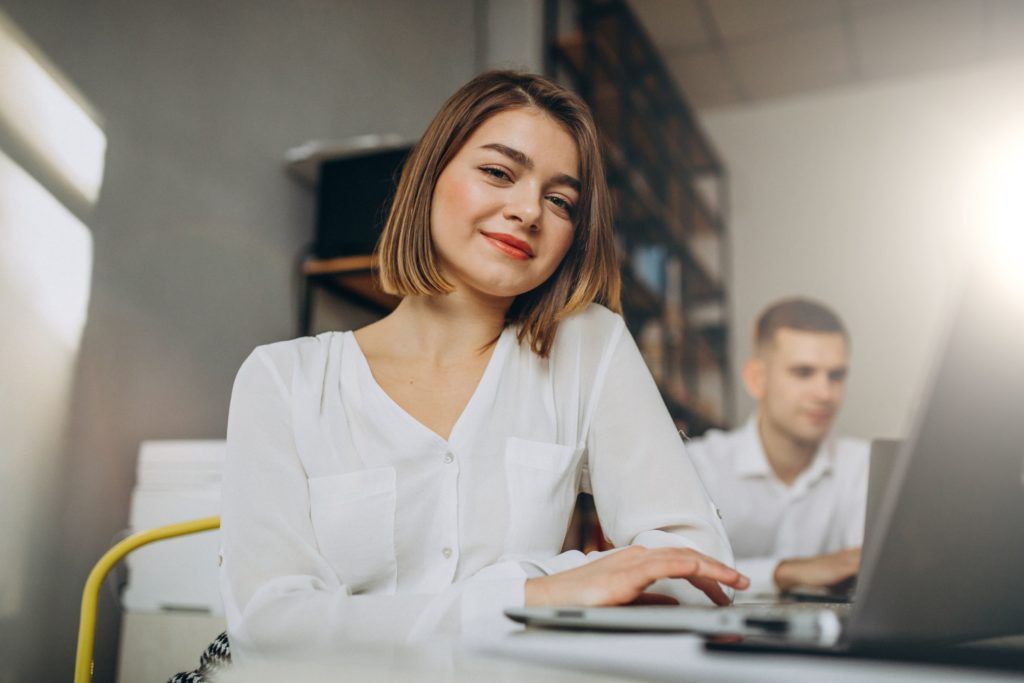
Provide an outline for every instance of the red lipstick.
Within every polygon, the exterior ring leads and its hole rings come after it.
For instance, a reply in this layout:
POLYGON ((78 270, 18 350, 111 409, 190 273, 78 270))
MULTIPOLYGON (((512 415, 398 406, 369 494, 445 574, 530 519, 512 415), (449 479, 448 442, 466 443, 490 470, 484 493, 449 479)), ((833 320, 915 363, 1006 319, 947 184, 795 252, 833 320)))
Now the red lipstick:
POLYGON ((509 234, 503 233, 482 232, 483 235, 490 240, 493 245, 512 258, 525 259, 533 258, 534 254, 532 249, 528 243, 509 234))

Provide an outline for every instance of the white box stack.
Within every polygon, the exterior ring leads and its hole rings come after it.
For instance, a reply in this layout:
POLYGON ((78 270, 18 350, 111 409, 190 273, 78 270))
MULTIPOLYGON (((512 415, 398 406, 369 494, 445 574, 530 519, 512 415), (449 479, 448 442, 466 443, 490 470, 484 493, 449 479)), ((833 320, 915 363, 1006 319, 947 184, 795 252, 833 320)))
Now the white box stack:
MULTIPOLYGON (((132 532, 220 514, 221 476, 225 451, 224 440, 189 440, 185 441, 145 441, 140 446, 137 481, 132 497, 130 523, 132 532)), ((128 581, 123 597, 124 610, 131 612, 187 611, 223 615, 218 583, 220 532, 216 530, 162 541, 142 547, 127 557, 128 581)))

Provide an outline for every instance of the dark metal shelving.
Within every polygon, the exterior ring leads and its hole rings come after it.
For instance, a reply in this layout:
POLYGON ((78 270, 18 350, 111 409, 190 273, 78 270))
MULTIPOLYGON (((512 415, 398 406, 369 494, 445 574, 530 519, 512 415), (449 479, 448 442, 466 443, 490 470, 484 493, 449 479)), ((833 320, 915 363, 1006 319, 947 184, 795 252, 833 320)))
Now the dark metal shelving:
MULTIPOLYGON (((594 112, 607 165, 608 182, 616 205, 616 233, 623 250, 623 305, 625 322, 639 342, 646 325, 663 322, 660 351, 647 359, 656 378, 670 372, 669 382, 659 384, 667 409, 682 431, 691 436, 730 422, 734 411, 729 356, 728 299, 726 285, 729 275, 727 217, 728 178, 722 161, 697 124, 695 116, 640 23, 624 0, 545 0, 545 73, 580 93, 594 112), (635 271, 630 256, 636 248, 649 249, 653 244, 678 261, 682 281, 671 285, 664 264, 660 273, 665 291, 652 290, 650 274, 635 271), (709 370, 718 377, 720 405, 713 411, 705 405, 702 378, 709 370), (697 239, 717 239, 717 264, 706 263, 698 254, 697 239), (695 310, 709 305, 719 310, 720 319, 708 321, 695 310), (699 192, 698 183, 713 183, 714 206, 699 192)), ((601 530, 593 500, 581 493, 565 546, 586 551, 610 547, 601 530)))
POLYGON ((624 0, 545 0, 545 65, 547 75, 575 89, 590 105, 598 124, 608 168, 608 180, 617 203, 617 233, 627 254, 636 247, 661 246, 667 258, 679 259, 682 270, 681 292, 653 291, 640 274, 624 267, 624 314, 634 336, 653 320, 682 317, 681 347, 668 348, 657 356, 668 368, 673 387, 661 386, 668 407, 678 422, 693 434, 730 422, 733 411, 729 357, 727 227, 727 175, 718 153, 698 125, 692 110, 642 26, 624 0), (689 319, 692 309, 709 304, 720 307, 721 321, 700 324, 689 319), (708 263, 696 254, 696 238, 717 240, 717 263, 708 263), (720 382, 715 392, 700 383, 708 377, 709 363, 720 382), (703 399, 708 391, 722 398, 713 410, 703 399), (699 181, 711 183, 714 202, 698 188, 699 181), (678 391, 681 377, 685 391, 678 391), (682 310, 668 312, 673 305, 682 310))

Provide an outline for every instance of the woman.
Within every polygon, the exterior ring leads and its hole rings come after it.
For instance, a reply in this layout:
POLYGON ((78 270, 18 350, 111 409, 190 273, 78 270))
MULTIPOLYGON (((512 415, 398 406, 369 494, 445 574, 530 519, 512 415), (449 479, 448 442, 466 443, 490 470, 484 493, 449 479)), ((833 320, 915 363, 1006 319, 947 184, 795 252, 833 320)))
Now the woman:
POLYGON ((223 499, 223 594, 235 660, 258 654, 328 651, 351 639, 405 640, 435 634, 498 631, 514 626, 502 617, 504 607, 528 605, 613 605, 653 599, 643 591, 657 579, 678 578, 658 588, 680 599, 729 602, 728 587, 745 588, 747 579, 722 563, 733 561, 727 539, 688 459, 656 387, 619 315, 619 286, 609 200, 595 127, 586 105, 572 93, 538 76, 491 71, 466 84, 445 103, 406 162, 391 211, 378 247, 381 285, 404 298, 393 314, 356 332, 332 333, 257 348, 240 369, 232 395, 223 499), (587 557, 578 552, 559 553, 579 490, 592 490, 604 531, 619 550, 587 557))

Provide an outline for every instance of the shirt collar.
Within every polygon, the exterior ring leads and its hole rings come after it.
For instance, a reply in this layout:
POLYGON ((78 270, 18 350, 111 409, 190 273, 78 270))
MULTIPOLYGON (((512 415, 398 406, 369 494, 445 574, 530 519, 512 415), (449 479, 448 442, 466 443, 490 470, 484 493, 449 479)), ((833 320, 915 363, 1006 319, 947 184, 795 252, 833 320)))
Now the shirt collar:
POLYGON ((794 482, 794 487, 801 486, 810 486, 832 471, 836 455, 836 447, 835 440, 829 435, 823 440, 810 464, 797 478, 794 482))
POLYGON ((765 477, 773 475, 773 471, 764 451, 758 432, 757 421, 757 414, 755 413, 740 430, 739 447, 736 452, 736 458, 734 462, 735 469, 740 476, 749 477, 765 477))

